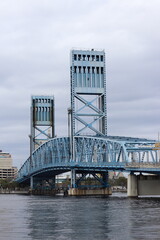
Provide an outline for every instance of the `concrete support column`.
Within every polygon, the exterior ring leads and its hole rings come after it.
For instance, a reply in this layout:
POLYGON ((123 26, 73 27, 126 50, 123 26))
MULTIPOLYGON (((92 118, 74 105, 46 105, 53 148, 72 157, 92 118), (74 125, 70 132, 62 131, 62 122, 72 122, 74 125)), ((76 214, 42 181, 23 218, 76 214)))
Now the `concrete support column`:
POLYGON ((33 190, 33 176, 31 176, 30 179, 30 189, 33 190))
POLYGON ((108 187, 108 172, 102 174, 102 179, 104 183, 104 187, 108 187))
POLYGON ((127 186, 127 195, 130 197, 137 197, 138 195, 138 182, 137 182, 138 180, 136 175, 132 173, 128 175, 127 186))
POLYGON ((56 177, 54 175, 52 178, 52 188, 55 189, 56 177))
POLYGON ((77 170, 73 169, 71 171, 71 188, 75 188, 76 186, 76 171, 77 170))
POLYGON ((30 186, 29 193, 32 194, 33 192, 34 185, 33 176, 31 176, 30 179, 30 186))

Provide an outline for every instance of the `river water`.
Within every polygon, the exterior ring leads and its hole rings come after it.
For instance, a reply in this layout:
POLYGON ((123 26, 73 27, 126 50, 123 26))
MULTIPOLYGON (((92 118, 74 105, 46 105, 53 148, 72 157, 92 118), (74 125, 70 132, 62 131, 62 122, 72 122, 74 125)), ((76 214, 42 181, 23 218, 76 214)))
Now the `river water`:
POLYGON ((100 240, 107 239, 111 240, 150 239, 160 239, 160 198, 149 198, 131 199, 126 197, 126 194, 114 194, 109 197, 61 197, 35 196, 4 194, 0 194, 0 240, 23 240, 27 239, 34 240, 41 240, 42 239, 47 240, 51 239, 56 240, 95 240, 93 239, 100 240))

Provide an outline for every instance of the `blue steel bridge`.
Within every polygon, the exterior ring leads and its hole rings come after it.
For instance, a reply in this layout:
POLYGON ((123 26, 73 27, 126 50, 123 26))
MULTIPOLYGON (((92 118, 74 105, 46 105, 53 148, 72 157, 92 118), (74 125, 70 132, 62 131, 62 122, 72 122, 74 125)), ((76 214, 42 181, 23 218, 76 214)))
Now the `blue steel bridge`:
POLYGON ((80 182, 90 173, 96 179, 105 187, 107 187, 108 171, 115 171, 138 172, 153 173, 160 174, 159 143, 146 139, 127 137, 107 136, 107 119, 106 96, 106 82, 105 59, 105 51, 93 50, 72 50, 71 55, 71 107, 68 111, 68 137, 58 138, 54 136, 54 98, 49 96, 40 96, 32 97, 31 116, 30 155, 19 170, 17 180, 20 183, 29 183, 32 188, 34 187, 36 182, 52 179, 55 180, 55 176, 59 174, 71 171, 71 187, 74 188, 78 187, 80 182), (45 141, 40 138, 41 135, 45 136, 45 141), (76 174, 80 174, 77 179, 76 174), (51 128, 50 132, 47 131, 51 128))
POLYGON ((31 176, 38 176, 44 179, 49 179, 51 176, 56 175, 73 170, 74 168, 77 172, 84 173, 94 173, 105 172, 109 170, 116 171, 138 172, 155 173, 160 173, 160 164, 158 156, 158 150, 155 146, 155 141, 150 141, 146 139, 133 138, 121 137, 113 137, 109 136, 105 138, 101 137, 93 137, 79 136, 74 138, 75 142, 75 158, 73 159, 71 158, 70 147, 70 140, 68 137, 60 138, 54 138, 41 145, 40 147, 33 152, 32 156, 27 159, 19 171, 17 181, 20 182, 29 181, 31 176))

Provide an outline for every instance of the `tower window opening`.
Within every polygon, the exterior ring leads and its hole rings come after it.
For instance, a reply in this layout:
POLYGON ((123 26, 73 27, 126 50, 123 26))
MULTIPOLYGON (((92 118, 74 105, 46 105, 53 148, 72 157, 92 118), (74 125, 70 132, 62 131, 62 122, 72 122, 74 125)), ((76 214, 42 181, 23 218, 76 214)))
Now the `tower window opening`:
POLYGON ((83 67, 83 73, 86 73, 86 69, 87 68, 83 67))
POLYGON ((74 59, 76 62, 77 59, 77 55, 75 53, 74 55, 74 59))
POLYGON ((96 71, 97 69, 97 74, 99 74, 99 67, 97 67, 97 68, 96 71))
POLYGON ((92 72, 94 75, 95 71, 95 67, 92 67, 92 72))
POLYGON ((78 67, 74 67, 74 73, 76 73, 76 68, 78 67))
POLYGON ((103 67, 101 67, 101 74, 103 74, 103 67))
POLYGON ((78 55, 78 61, 82 60, 81 59, 81 55, 78 55))
POLYGON ((86 59, 86 55, 83 55, 83 61, 87 60, 86 59))
POLYGON ((96 55, 96 61, 99 61, 99 55, 96 55))
POLYGON ((101 55, 101 61, 103 61, 103 55, 101 55))
POLYGON ((95 55, 92 55, 92 61, 95 61, 95 55))
POLYGON ((88 62, 90 59, 90 55, 87 55, 88 62))

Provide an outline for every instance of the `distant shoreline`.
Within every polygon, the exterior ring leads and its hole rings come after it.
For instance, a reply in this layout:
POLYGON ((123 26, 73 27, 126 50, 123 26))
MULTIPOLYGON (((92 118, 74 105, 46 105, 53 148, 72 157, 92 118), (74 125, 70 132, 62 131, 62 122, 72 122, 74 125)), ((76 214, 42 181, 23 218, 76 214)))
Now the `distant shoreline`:
POLYGON ((22 194, 29 195, 29 192, 28 191, 24 191, 20 190, 20 191, 15 190, 11 190, 3 189, 4 190, 0 190, 0 194, 22 194))

